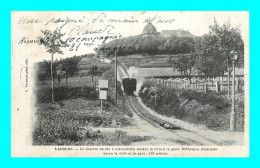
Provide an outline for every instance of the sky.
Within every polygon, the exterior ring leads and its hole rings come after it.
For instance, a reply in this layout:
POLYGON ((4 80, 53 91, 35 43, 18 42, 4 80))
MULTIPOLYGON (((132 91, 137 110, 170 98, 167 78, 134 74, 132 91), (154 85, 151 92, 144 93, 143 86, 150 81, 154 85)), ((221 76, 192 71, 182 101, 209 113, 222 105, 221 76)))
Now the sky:
POLYGON ((230 18, 231 24, 234 27, 239 26, 243 40, 249 41, 249 12, 229 12, 225 11, 219 12, 187 12, 189 11, 175 12, 170 11, 158 12, 154 11, 146 12, 136 11, 138 12, 104 12, 100 11, 94 12, 76 12, 12 12, 11 37, 11 49, 12 59, 20 64, 24 64, 24 59, 28 58, 30 62, 34 62, 51 59, 51 54, 46 52, 46 49, 36 43, 26 44, 23 39, 30 40, 35 40, 37 37, 42 36, 41 30, 53 30, 57 28, 61 29, 62 33, 65 33, 64 40, 70 38, 71 42, 69 43, 73 48, 71 47, 63 49, 64 55, 55 54, 55 59, 71 57, 75 55, 81 55, 94 52, 94 48, 102 44, 102 40, 99 39, 107 36, 120 37, 118 36, 125 37, 138 35, 142 33, 144 27, 150 20, 156 28, 158 32, 165 30, 172 30, 181 29, 191 31, 189 32, 196 36, 200 36, 209 32, 209 26, 213 24, 215 19, 221 25, 230 18), (77 39, 81 40, 84 38, 96 38, 95 41, 81 42, 76 42, 77 39), (79 44, 79 46, 76 52, 76 48, 79 44), (127 21, 128 22, 118 22, 121 21, 127 21))

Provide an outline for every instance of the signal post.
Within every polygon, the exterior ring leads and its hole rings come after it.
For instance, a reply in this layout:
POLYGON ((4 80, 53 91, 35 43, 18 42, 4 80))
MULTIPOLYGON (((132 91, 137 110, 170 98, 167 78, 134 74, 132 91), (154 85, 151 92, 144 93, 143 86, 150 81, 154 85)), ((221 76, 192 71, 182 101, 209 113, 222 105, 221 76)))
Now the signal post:
POLYGON ((97 87, 99 91, 99 98, 101 102, 100 110, 102 114, 103 112, 103 100, 106 100, 107 98, 108 83, 108 80, 100 80, 98 81, 98 85, 97 87))

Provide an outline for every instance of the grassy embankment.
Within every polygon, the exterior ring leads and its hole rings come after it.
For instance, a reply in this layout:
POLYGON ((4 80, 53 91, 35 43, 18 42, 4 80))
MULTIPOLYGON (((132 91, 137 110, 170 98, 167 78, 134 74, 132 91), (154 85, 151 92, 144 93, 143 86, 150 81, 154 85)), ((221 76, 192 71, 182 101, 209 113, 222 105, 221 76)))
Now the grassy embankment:
MULTIPOLYGON (((141 91, 139 95, 147 106, 155 110, 159 114, 171 117, 172 116, 179 119, 200 125, 204 125, 213 130, 224 131, 229 129, 229 116, 231 108, 230 100, 214 92, 206 94, 194 91, 188 90, 178 90, 171 88, 165 88, 158 86, 153 83, 149 82, 145 82, 143 86, 147 88, 144 92, 141 91), (151 88, 156 88, 156 91, 151 91, 151 88), (155 95, 157 95, 155 104, 155 95)), ((242 132, 244 128, 244 100, 242 95, 237 101, 236 105, 237 119, 237 129, 242 132)))

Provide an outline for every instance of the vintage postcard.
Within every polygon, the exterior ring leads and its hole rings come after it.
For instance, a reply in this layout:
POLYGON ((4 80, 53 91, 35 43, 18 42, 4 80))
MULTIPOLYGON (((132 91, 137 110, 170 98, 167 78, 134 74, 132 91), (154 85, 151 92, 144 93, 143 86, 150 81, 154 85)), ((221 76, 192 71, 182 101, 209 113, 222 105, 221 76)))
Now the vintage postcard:
POLYGON ((12 11, 11 17, 11 157, 249 157, 249 11, 243 11, 93 11, 12 11))

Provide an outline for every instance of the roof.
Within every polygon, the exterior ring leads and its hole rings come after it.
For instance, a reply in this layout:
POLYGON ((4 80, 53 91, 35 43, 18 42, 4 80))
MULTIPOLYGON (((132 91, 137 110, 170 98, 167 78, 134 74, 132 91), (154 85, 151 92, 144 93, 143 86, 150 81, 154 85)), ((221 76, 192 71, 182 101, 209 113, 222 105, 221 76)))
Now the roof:
POLYGON ((178 29, 180 30, 162 30, 161 33, 162 36, 169 37, 173 35, 180 36, 184 35, 188 35, 192 36, 192 34, 188 31, 182 30, 178 29))
POLYGON ((173 75, 179 76, 180 74, 177 70, 173 71, 173 68, 138 68, 137 74, 134 75, 137 77, 145 77, 160 76, 175 76, 173 75))
MULTIPOLYGON (((165 68, 138 68, 138 70, 136 74, 133 75, 136 77, 151 77, 168 76, 182 76, 182 74, 175 69, 174 71, 173 68, 167 68, 163 67, 165 68)), ((236 75, 243 76, 244 74, 244 69, 240 69, 236 68, 235 73, 236 75)), ((227 75, 226 73, 225 75, 227 75)))
POLYGON ((153 24, 149 22, 144 28, 143 31, 142 35, 143 34, 156 34, 157 33, 157 29, 156 28, 153 24))

